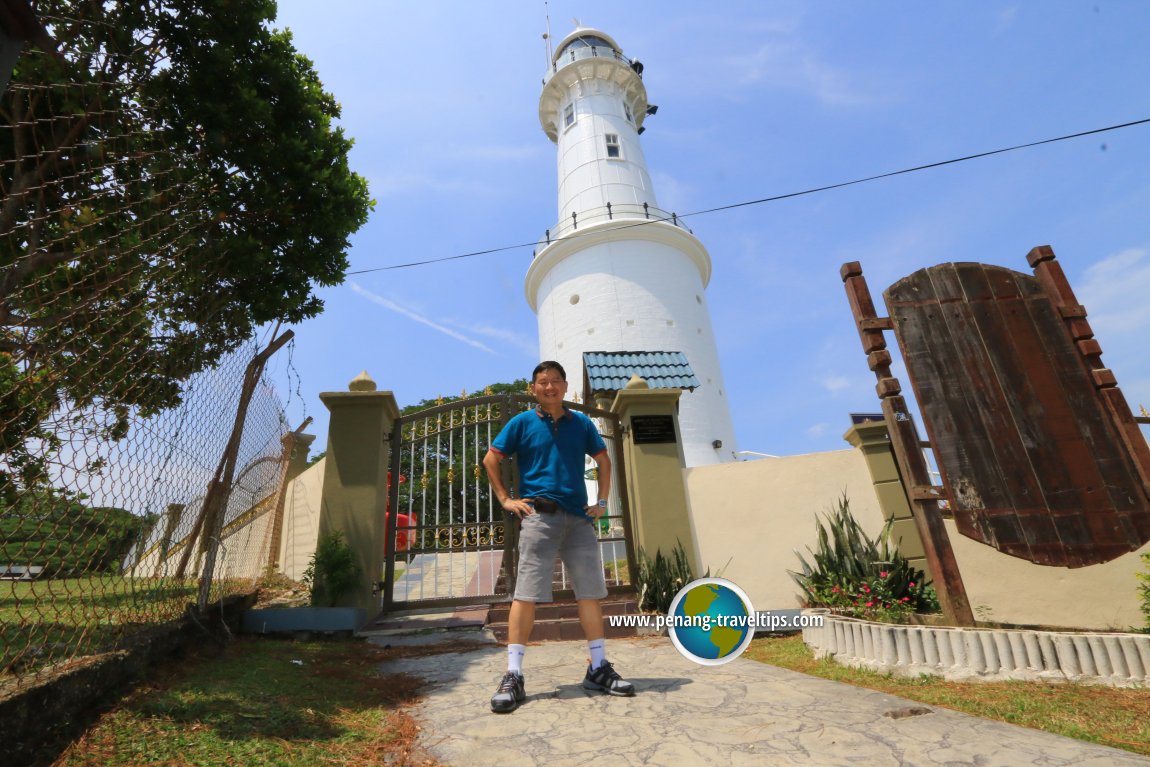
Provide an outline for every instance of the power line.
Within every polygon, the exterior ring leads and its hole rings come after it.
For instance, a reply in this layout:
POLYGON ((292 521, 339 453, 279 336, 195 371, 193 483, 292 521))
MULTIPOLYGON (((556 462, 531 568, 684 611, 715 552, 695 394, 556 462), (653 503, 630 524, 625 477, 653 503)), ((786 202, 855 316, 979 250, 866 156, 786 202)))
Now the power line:
MULTIPOLYGON (((1150 117, 1134 121, 978 153, 818 187, 700 210, 684 214, 677 214, 677 218, 681 219, 804 196, 954 164, 1034 147, 1103 133, 1150 123, 1150 117)), ((539 241, 535 241, 449 256, 348 272, 348 276, 374 272, 407 268, 485 255, 536 246, 539 241)), ((671 220, 668 218, 653 218, 622 225, 613 228, 619 230, 671 220)), ((574 239, 584 234, 576 232, 562 239, 574 239)))

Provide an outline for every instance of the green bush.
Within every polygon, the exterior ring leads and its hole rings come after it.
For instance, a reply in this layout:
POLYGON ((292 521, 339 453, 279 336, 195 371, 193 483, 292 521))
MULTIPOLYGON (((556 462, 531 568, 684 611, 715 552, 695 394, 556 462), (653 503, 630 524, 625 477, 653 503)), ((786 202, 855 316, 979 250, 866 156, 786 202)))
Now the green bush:
POLYGON ((891 539, 891 523, 890 519, 877 538, 871 539, 860 527, 850 511, 848 499, 844 496, 825 516, 825 526, 822 520, 816 521, 818 538, 817 551, 807 550, 813 557, 812 565, 797 551, 802 572, 789 572, 804 593, 806 606, 830 608, 853 617, 905 623, 911 613, 939 612, 940 608, 935 591, 927 582, 924 572, 911 566, 891 539))
POLYGON ((1145 619, 1145 631, 1150 633, 1150 553, 1144 553, 1140 556, 1142 560, 1148 568, 1146 572, 1136 573, 1137 577, 1140 582, 1139 589, 1141 600, 1141 610, 1145 619))
POLYGON ((356 586, 359 580, 360 570, 353 551, 340 532, 328 533, 320 538, 316 550, 303 574, 302 583, 310 589, 310 599, 313 606, 335 606, 341 597, 356 586))
MULTIPOLYGON (((638 576, 635 582, 639 590, 638 599, 640 609, 648 612, 667 613, 677 593, 687 584, 695 580, 689 560, 681 542, 677 542, 670 558, 664 556, 661 550, 657 550, 653 561, 641 549, 638 554, 638 576)), ((709 577, 709 571, 702 577, 709 577)))

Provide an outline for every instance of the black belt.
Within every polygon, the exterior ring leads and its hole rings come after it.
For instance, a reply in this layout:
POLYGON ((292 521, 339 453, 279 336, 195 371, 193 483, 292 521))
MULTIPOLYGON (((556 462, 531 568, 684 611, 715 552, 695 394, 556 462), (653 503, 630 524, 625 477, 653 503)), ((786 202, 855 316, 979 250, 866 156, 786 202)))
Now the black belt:
POLYGON ((536 512, 548 514, 557 512, 561 510, 560 504, 552 500, 544 498, 531 498, 526 500, 531 503, 536 512))

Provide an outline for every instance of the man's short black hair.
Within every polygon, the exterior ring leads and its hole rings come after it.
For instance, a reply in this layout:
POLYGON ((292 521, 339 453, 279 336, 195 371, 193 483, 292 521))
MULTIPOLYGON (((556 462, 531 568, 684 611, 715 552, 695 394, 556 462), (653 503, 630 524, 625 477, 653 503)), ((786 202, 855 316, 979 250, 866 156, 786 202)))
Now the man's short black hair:
POLYGON ((564 368, 559 362, 552 360, 547 360, 540 363, 535 368, 532 375, 531 382, 534 383, 539 374, 547 370, 555 370, 565 382, 566 380, 566 374, 564 368))

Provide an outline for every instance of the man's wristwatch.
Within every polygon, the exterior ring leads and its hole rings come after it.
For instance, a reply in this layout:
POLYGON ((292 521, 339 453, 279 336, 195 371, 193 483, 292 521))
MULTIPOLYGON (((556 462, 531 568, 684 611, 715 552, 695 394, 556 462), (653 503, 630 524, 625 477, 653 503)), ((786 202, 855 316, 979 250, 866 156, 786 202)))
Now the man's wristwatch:
POLYGON ((597 506, 602 509, 606 509, 608 504, 607 500, 606 500, 601 499, 597 501, 597 506))

